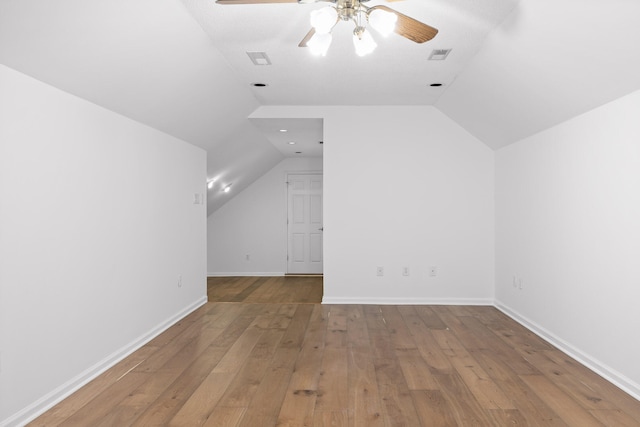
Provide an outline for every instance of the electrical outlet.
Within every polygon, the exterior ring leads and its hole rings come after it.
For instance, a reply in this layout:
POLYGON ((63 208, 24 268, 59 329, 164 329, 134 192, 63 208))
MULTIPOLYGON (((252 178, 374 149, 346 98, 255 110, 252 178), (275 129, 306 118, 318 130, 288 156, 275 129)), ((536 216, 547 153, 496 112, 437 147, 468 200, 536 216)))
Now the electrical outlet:
POLYGON ((379 266, 376 271, 377 276, 384 276, 384 268, 379 266))
POLYGON ((429 270, 429 275, 433 277, 437 276, 437 267, 435 266, 431 266, 429 270))
POLYGON ((410 271, 409 267, 403 267, 402 274, 404 276, 410 276, 410 271))

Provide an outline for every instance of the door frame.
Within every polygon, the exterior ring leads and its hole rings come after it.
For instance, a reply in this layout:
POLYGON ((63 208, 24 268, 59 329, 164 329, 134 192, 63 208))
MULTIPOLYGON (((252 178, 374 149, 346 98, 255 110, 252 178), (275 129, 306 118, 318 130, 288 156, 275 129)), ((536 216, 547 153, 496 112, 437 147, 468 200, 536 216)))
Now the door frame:
MULTIPOLYGON (((288 222, 289 210, 289 193, 288 189, 289 177, 291 175, 322 175, 322 181, 323 209, 322 215, 324 224, 324 175, 322 170, 311 170, 297 171, 291 170, 289 171, 285 171, 284 182, 285 206, 285 216, 284 220, 285 224, 285 231, 284 240, 286 257, 285 260, 285 275, 294 275, 297 273, 289 273, 289 226, 288 222)), ((323 250, 323 272, 324 270, 324 241, 322 246, 323 250)))

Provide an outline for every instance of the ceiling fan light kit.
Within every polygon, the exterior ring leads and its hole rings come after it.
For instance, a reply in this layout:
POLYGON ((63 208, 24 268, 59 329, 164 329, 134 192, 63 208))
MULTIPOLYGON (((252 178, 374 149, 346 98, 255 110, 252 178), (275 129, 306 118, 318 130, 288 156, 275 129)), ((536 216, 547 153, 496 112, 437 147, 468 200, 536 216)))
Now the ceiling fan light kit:
POLYGON ((236 4, 289 3, 307 4, 322 1, 334 4, 311 12, 310 21, 312 28, 300 43, 299 47, 309 47, 313 54, 325 56, 332 42, 331 32, 340 20, 345 21, 352 21, 355 25, 353 40, 356 53, 361 57, 374 51, 377 45, 367 28, 367 23, 378 32, 385 37, 393 32, 417 43, 423 43, 434 38, 439 30, 400 13, 386 6, 377 6, 369 7, 364 4, 370 0, 217 0, 216 3, 225 5, 236 4))
POLYGON ((326 56, 329 48, 332 42, 332 37, 331 33, 325 33, 323 34, 317 33, 307 42, 307 46, 309 47, 312 54, 322 56, 326 56))
POLYGON ((326 37, 340 20, 345 21, 353 21, 355 25, 353 38, 356 54, 360 56, 366 55, 374 51, 377 45, 366 27, 367 23, 385 37, 394 31, 398 17, 394 13, 379 9, 366 7, 361 1, 337 0, 335 6, 327 6, 311 12, 310 23, 315 33, 307 43, 312 53, 325 56, 333 39, 326 37))
POLYGON ((366 31, 365 27, 357 27, 354 30, 353 40, 356 53, 359 56, 364 56, 369 54, 374 51, 377 46, 373 38, 370 33, 366 31))
POLYGON ((311 25, 315 30, 317 34, 323 34, 330 33, 333 28, 336 24, 338 20, 338 11, 334 7, 328 6, 321 9, 315 10, 311 12, 310 17, 310 21, 311 25))
POLYGON ((385 37, 389 36, 390 34, 394 32, 398 18, 398 16, 393 13, 384 11, 379 9, 372 9, 367 15, 368 21, 374 29, 376 29, 379 33, 385 37))

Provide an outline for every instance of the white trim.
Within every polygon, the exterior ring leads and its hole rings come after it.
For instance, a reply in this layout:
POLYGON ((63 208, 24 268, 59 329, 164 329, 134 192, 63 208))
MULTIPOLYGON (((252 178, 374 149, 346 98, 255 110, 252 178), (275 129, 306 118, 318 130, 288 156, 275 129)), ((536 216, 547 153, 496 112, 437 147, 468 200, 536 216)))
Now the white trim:
POLYGON ((352 304, 375 305, 454 305, 493 306, 493 299, 487 298, 416 298, 406 297, 402 298, 390 297, 330 297, 324 296, 322 300, 322 304, 352 304))
POLYGON ((290 170, 286 170, 285 173, 285 180, 288 181, 288 176, 291 175, 314 175, 316 174, 323 175, 323 171, 321 170, 308 170, 300 171, 290 170))
POLYGON ((278 277, 285 276, 285 272, 209 272, 206 277, 278 277))
MULTIPOLYGON (((287 224, 285 236, 286 268, 286 274, 298 274, 290 272, 290 256, 289 252, 290 248, 289 233, 289 208, 290 210, 289 201, 289 180, 291 175, 318 175, 322 176, 322 189, 323 207, 324 205, 324 177, 323 170, 317 171, 312 170, 302 171, 292 171, 286 170, 284 179, 285 201, 285 216, 284 220, 287 224)), ((320 274, 324 273, 324 254, 323 252, 322 257, 323 268, 320 274)), ((324 252, 324 241, 322 245, 324 252)), ((323 219, 324 217, 324 211, 323 213, 323 219)))
POLYGON ((587 354, 561 338, 532 321, 526 317, 521 315, 496 299, 494 306, 508 316, 554 346, 621 389, 636 399, 640 401, 640 384, 636 383, 619 372, 587 354))
POLYGON ((207 297, 203 296, 179 312, 167 319, 133 341, 119 349, 60 386, 6 419, 0 422, 0 427, 24 425, 30 422, 60 402, 143 346, 157 336, 200 307, 207 303, 207 297))
MULTIPOLYGON (((588 355, 546 329, 510 308, 498 300, 494 300, 482 298, 473 299, 463 298, 458 299, 450 298, 435 299, 360 297, 324 297, 322 303, 327 304, 419 305, 486 305, 493 306, 514 320, 624 391, 635 399, 640 400, 640 385, 631 380, 614 369, 588 355)), ((6 427, 27 424, 119 362, 207 302, 207 298, 204 296, 127 345, 116 351, 104 359, 33 403, 6 419, 0 422, 0 427, 6 427)), ((209 273, 208 277, 239 276, 283 276, 285 273, 209 273)))

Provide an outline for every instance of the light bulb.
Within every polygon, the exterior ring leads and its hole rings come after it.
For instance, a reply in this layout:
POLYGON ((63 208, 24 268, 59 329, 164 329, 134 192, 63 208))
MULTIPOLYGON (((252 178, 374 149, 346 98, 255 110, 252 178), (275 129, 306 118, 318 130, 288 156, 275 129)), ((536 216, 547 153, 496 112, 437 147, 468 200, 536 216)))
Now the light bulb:
POLYGON ((310 19, 311 25, 315 30, 317 34, 325 34, 329 33, 336 23, 338 19, 338 14, 336 9, 332 6, 328 6, 321 9, 312 11, 310 19))
POLYGON ((310 49, 313 54, 316 55, 326 56, 328 50, 330 46, 332 41, 332 37, 331 33, 326 33, 322 34, 316 33, 312 37, 307 43, 307 45, 310 49))
POLYGON ((370 34, 363 29, 360 30, 354 33, 353 39, 356 52, 358 56, 363 56, 368 54, 374 51, 377 45, 370 34))
POLYGON ((372 27, 382 35, 386 37, 390 34, 395 30, 396 23, 398 18, 396 14, 379 9, 373 9, 367 14, 368 20, 372 27))

